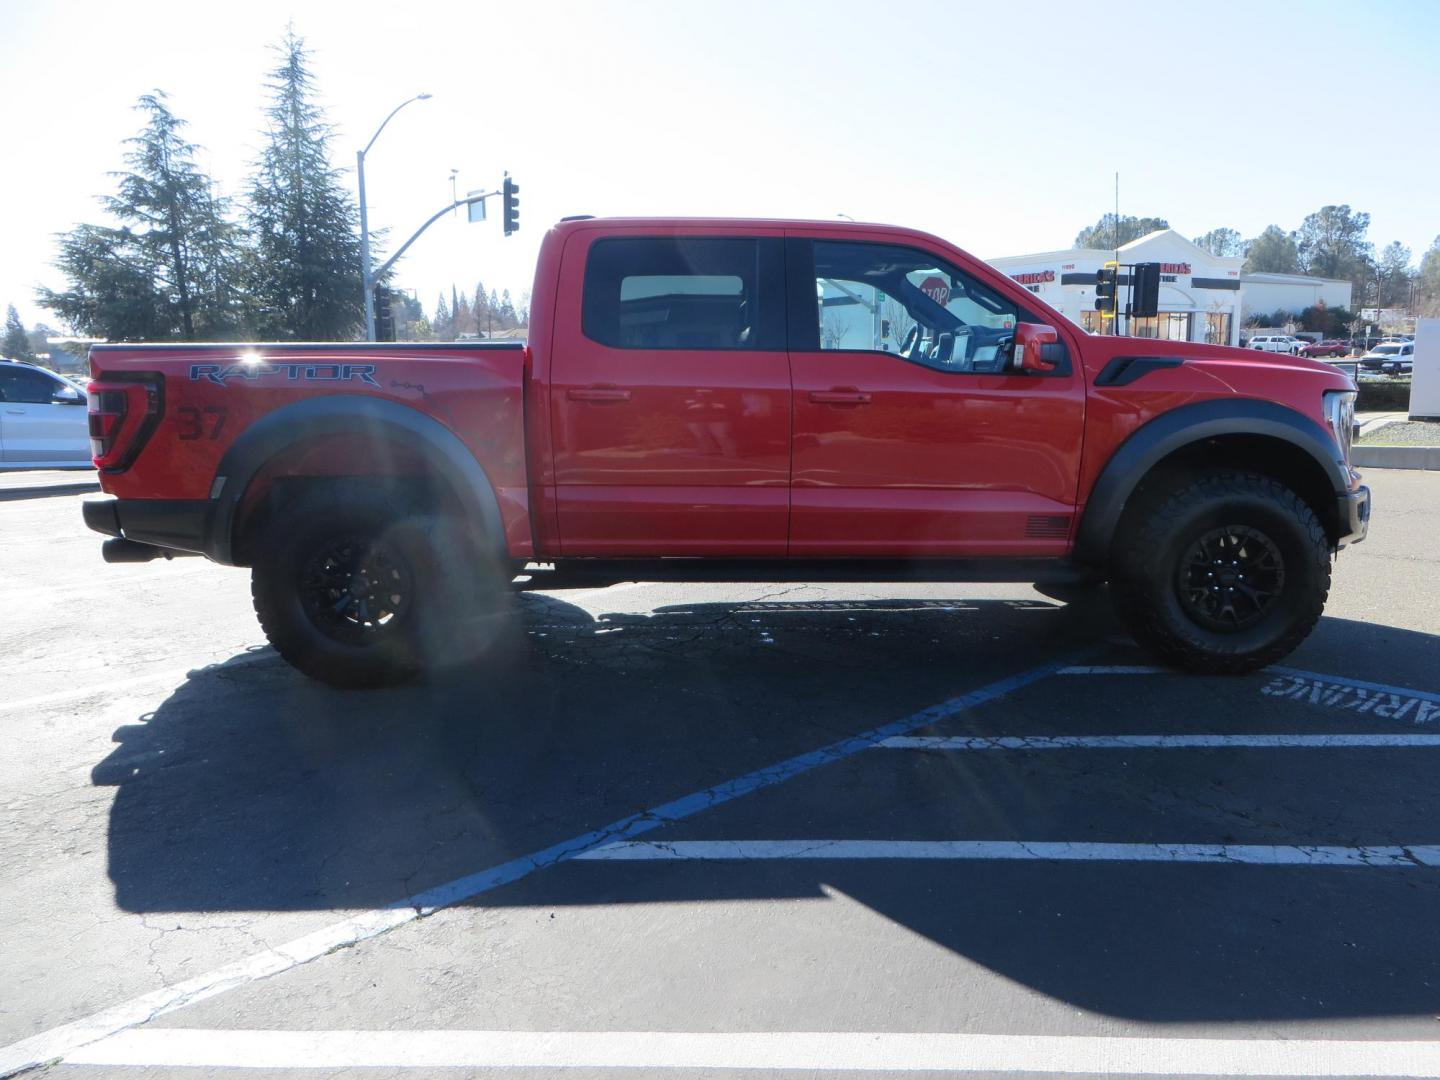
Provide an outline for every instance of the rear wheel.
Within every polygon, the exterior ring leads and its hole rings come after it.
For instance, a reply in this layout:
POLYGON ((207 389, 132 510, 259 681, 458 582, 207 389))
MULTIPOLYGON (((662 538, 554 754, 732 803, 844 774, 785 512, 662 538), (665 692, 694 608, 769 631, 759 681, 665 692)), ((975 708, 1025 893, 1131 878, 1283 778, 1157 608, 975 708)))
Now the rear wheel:
POLYGON ((1239 673, 1255 670, 1286 656, 1307 636, 1321 615, 1330 585, 1329 541, 1313 510, 1299 495, 1272 478, 1240 471, 1192 476, 1146 496, 1125 516, 1115 547, 1111 578, 1116 610, 1142 645, 1173 665, 1203 673, 1239 673))
POLYGON ((252 572, 252 595, 257 615, 269 642, 292 666, 321 681, 339 687, 371 687, 404 681, 428 669, 465 659, 479 648, 474 621, 492 613, 498 588, 481 574, 453 522, 406 501, 404 496, 347 485, 307 495, 274 516, 257 549, 252 572))

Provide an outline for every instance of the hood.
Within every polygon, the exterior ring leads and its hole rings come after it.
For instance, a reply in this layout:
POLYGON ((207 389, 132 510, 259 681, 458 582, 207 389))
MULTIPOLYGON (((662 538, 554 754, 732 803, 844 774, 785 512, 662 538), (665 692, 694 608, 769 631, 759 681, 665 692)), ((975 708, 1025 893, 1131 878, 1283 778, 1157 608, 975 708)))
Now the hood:
POLYGON ((1186 363, 1215 377, 1236 393, 1249 394, 1278 375, 1293 375, 1313 380, 1325 389, 1353 389, 1353 383, 1345 373, 1325 361, 1303 356, 1226 346, 1158 339, 1092 336, 1086 339, 1087 356, 1092 350, 1101 357, 1100 366, 1117 356, 1181 357, 1186 363), (1093 344, 1102 342, 1103 349, 1093 349, 1093 344))

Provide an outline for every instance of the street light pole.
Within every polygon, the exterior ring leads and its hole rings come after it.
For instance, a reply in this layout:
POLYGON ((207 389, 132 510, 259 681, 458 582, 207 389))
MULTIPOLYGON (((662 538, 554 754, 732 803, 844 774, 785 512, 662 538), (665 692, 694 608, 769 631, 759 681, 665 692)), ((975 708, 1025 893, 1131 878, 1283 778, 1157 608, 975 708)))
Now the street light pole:
POLYGON ((428 93, 421 93, 406 100, 391 111, 362 150, 357 151, 357 174, 361 237, 362 283, 364 307, 365 340, 374 342, 375 338, 375 329, 372 267, 364 168, 366 155, 392 118, 402 109, 414 101, 429 99, 432 95, 428 93))

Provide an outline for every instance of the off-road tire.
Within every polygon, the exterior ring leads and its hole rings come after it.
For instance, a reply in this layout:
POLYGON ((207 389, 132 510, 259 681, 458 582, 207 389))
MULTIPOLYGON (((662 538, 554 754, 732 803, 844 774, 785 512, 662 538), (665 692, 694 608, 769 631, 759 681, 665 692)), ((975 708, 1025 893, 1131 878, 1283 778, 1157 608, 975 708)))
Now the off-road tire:
POLYGON ((1313 509, 1295 492, 1271 477, 1240 470, 1188 475, 1141 496, 1122 518, 1112 553, 1111 592, 1118 615, 1141 645, 1167 663, 1199 674, 1236 674, 1254 671, 1285 657, 1309 634, 1321 616, 1330 586, 1330 542, 1313 509), (1209 594, 1246 587, 1227 562, 1225 584, 1206 590, 1190 588, 1205 561, 1194 553, 1213 554, 1216 535, 1233 547, 1238 536, 1246 546, 1235 552, 1241 562, 1251 544, 1270 553, 1272 593, 1265 605, 1245 599, 1248 625, 1217 629, 1224 617, 1202 609, 1208 603, 1224 603, 1209 594), (1275 585, 1273 564, 1279 555, 1281 581, 1275 585))
POLYGON ((494 615, 499 581, 484 573, 456 523, 397 492, 370 485, 343 482, 309 492, 273 515, 257 547, 252 569, 252 600, 267 640, 288 663, 312 678, 339 688, 375 687, 404 682, 425 671, 463 661, 477 651, 471 631, 476 620, 494 615), (380 561, 379 606, 396 608, 387 621, 366 625, 348 614, 335 614, 348 595, 326 587, 333 580, 354 579, 330 557, 335 551, 359 551, 368 572, 380 561))

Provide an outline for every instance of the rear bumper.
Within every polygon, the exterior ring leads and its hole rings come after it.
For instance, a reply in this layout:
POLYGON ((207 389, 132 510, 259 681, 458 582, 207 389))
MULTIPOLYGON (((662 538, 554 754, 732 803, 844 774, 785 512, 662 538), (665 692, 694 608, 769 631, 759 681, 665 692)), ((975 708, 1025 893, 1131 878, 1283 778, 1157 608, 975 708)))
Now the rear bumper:
POLYGON ((1337 548, 1362 541, 1367 536, 1371 507, 1371 493, 1367 486, 1362 485, 1340 497, 1338 506, 1341 534, 1337 541, 1337 548))
POLYGON ((117 537, 163 549, 205 554, 211 503, 207 500, 112 499, 86 500, 82 505, 83 519, 90 529, 108 536, 117 537))

